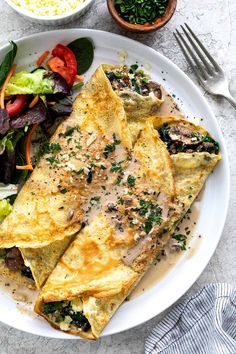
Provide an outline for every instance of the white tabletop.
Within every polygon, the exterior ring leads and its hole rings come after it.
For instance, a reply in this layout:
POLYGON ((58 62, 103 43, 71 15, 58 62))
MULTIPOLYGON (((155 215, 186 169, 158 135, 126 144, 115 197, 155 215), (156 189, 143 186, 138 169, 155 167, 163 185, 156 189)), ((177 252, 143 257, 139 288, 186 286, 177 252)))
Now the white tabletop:
MULTIPOLYGON (((231 82, 230 86, 232 93, 236 98, 236 0, 178 0, 177 10, 171 21, 162 29, 155 33, 148 35, 134 35, 121 30, 115 25, 108 12, 105 0, 96 0, 96 2, 88 13, 80 19, 65 26, 62 28, 93 28, 122 34, 140 41, 159 51, 174 62, 196 82, 195 78, 187 66, 180 50, 173 37, 173 30, 185 22, 188 22, 210 50, 227 73, 231 82)), ((40 337, 27 334, 4 325, 0 323, 0 354, 23 353, 52 353, 115 354, 140 354, 144 351, 143 347, 146 338, 152 328, 163 315, 163 314, 145 324, 120 334, 103 338, 95 342, 59 340, 40 337)), ((218 247, 208 266, 190 291, 191 294, 207 283, 214 282, 227 282, 234 284, 236 277, 236 219, 235 215, 236 205, 236 154, 235 150, 236 142, 236 112, 226 100, 213 98, 205 94, 213 109, 221 127, 226 140, 231 166, 231 197, 229 211, 223 235, 218 247)), ((10 9, 3 0, 0 0, 0 45, 4 44, 9 40, 14 40, 30 34, 63 27, 52 27, 33 24, 21 17, 10 9)))

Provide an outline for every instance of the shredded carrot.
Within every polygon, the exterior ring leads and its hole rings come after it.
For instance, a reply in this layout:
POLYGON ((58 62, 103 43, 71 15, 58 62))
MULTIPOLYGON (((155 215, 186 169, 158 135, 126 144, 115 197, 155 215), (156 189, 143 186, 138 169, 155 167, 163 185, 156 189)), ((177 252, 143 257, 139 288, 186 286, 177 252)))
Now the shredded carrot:
POLYGON ((57 103, 54 101, 47 101, 47 105, 52 106, 53 106, 57 103))
POLYGON ((27 165, 31 165, 30 150, 30 145, 32 137, 34 133, 38 126, 37 122, 36 124, 32 125, 30 129, 26 138, 25 147, 25 156, 27 165))
POLYGON ((22 166, 16 166, 16 169, 21 170, 33 170, 33 167, 31 163, 30 152, 30 146, 32 138, 33 135, 38 126, 37 122, 36 124, 32 125, 30 129, 26 138, 25 145, 25 153, 26 165, 22 166))
POLYGON ((33 170, 33 168, 31 164, 29 165, 20 166, 16 165, 16 169, 19 170, 33 170))
POLYGON ((37 66, 41 66, 42 64, 48 56, 50 52, 48 51, 44 51, 46 52, 43 52, 41 56, 38 58, 37 63, 36 61, 37 66))
POLYGON ((76 75, 76 80, 81 81, 85 80, 84 79, 84 76, 82 75, 76 75))
POLYGON ((33 108, 37 103, 39 99, 39 95, 36 95, 32 101, 30 102, 29 107, 29 108, 33 108))
POLYGON ((5 94, 5 90, 8 83, 11 77, 14 73, 16 69, 16 64, 13 64, 11 67, 3 84, 2 87, 0 95, 0 106, 3 110, 5 107, 4 100, 5 94))

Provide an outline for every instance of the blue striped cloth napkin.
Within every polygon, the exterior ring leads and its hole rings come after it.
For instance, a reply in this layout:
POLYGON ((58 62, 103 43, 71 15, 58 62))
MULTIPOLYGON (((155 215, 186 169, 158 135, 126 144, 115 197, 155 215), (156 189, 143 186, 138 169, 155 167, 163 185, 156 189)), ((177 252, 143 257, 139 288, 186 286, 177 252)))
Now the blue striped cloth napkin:
POLYGON ((171 310, 167 316, 155 327, 146 341, 145 348, 145 354, 236 354, 236 288, 228 284, 220 283, 207 285, 194 296, 186 299, 171 310))

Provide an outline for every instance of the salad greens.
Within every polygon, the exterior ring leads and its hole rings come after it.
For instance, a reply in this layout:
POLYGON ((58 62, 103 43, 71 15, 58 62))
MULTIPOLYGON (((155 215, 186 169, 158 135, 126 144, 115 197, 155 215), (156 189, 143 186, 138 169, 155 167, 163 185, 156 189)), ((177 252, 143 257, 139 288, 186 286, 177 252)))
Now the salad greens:
POLYGON ((40 99, 39 99, 38 103, 32 108, 25 112, 24 112, 17 117, 10 120, 10 127, 14 129, 26 127, 30 125, 43 122, 47 117, 47 108, 44 102, 40 99))
POLYGON ((11 49, 6 55, 3 60, 3 61, 0 66, 0 86, 2 85, 13 63, 17 52, 17 45, 12 41, 10 41, 11 49))
MULTIPOLYGON (((10 125, 9 124, 9 115, 7 111, 8 110, 2 109, 0 109, 0 134, 4 135, 5 134, 6 134, 9 129, 10 125)), ((0 155, 1 153, 1 146, 0 147, 0 155)), ((1 145, 1 141, 0 144, 1 145)))
POLYGON ((13 151, 17 143, 22 136, 24 136, 24 133, 21 131, 17 129, 12 129, 1 139, 0 140, 0 155, 2 155, 7 147, 9 149, 13 151))
POLYGON ((40 94, 44 95, 45 94, 49 94, 64 93, 65 95, 69 93, 69 88, 66 82, 60 75, 56 73, 50 72, 42 68, 40 68, 31 73, 24 71, 19 72, 12 76, 9 82, 6 87, 6 95, 29 94, 36 94, 34 95, 40 94))
POLYGON ((72 50, 75 56, 78 66, 78 74, 81 75, 85 73, 90 67, 92 64, 94 56, 94 47, 93 43, 90 39, 86 38, 80 38, 75 40, 66 46, 72 50))
POLYGON ((4 200, 0 200, 0 222, 2 222, 5 217, 11 213, 12 209, 12 207, 8 199, 2 199, 4 200))
POLYGON ((74 41, 67 46, 59 43, 51 51, 51 56, 48 60, 45 66, 37 66, 32 72, 24 71, 17 72, 11 76, 12 73, 11 68, 14 63, 17 51, 17 46, 13 41, 9 42, 11 47, 0 64, 0 89, 1 93, 0 112, 0 221, 11 211, 11 207, 17 194, 17 189, 18 185, 24 183, 37 163, 38 159, 37 156, 45 137, 49 139, 55 130, 55 128, 72 110, 72 106, 79 89, 83 86, 82 78, 77 78, 77 63, 79 66, 78 74, 82 74, 89 68, 92 63, 94 55, 94 49, 93 44, 88 38, 82 38, 74 41), (34 150, 35 156, 32 156, 30 147, 33 139, 35 139, 35 131, 37 139, 34 142, 34 150), (4 83, 8 74, 10 78, 5 88, 4 83))

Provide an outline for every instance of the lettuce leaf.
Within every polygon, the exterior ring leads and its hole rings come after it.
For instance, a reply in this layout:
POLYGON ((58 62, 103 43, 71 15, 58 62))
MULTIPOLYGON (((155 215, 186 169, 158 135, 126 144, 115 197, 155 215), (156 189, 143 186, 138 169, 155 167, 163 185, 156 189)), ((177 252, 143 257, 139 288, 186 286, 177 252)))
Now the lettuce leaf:
POLYGON ((69 88, 65 80, 57 73, 51 72, 46 70, 42 68, 40 68, 30 73, 25 71, 19 72, 12 76, 9 82, 6 87, 6 95, 29 94, 40 94, 40 95, 61 93, 65 95, 69 93, 69 88))
POLYGON ((43 76, 45 72, 45 70, 43 69, 39 69, 31 73, 24 71, 17 73, 13 75, 6 87, 6 95, 27 94, 51 94, 53 93, 53 89, 51 80, 47 78, 43 80, 43 76))
POLYGON ((6 216, 10 214, 12 210, 12 207, 8 199, 3 199, 1 200, 0 201, 0 222, 2 222, 6 216))

